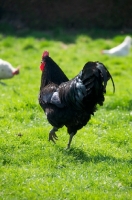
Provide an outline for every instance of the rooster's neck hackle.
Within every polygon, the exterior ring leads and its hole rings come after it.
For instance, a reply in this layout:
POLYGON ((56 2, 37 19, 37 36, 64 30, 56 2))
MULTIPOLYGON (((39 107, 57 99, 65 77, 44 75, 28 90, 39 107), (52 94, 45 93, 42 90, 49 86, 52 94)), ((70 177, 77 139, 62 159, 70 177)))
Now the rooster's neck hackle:
POLYGON ((45 59, 45 67, 43 71, 42 70, 41 83, 40 89, 41 89, 47 85, 51 83, 53 83, 59 85, 63 82, 65 82, 69 80, 64 73, 60 68, 52 59, 53 58, 47 57, 45 59))

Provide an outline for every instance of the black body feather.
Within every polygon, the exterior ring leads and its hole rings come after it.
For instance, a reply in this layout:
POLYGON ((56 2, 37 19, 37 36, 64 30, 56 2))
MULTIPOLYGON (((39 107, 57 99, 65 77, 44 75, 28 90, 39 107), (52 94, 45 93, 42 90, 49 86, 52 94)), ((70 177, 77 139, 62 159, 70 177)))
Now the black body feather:
POLYGON ((57 129, 65 125, 67 127, 68 133, 74 135, 80 129, 87 124, 90 119, 91 115, 93 115, 96 110, 96 104, 103 105, 104 99, 104 94, 106 90, 107 81, 111 78, 112 79, 113 87, 115 87, 113 80, 109 72, 103 64, 99 62, 89 62, 85 64, 82 70, 76 77, 71 80, 70 81, 59 67, 50 57, 47 56, 43 59, 46 64, 44 70, 42 73, 40 91, 39 101, 40 105, 46 114, 48 120, 51 125, 57 129))

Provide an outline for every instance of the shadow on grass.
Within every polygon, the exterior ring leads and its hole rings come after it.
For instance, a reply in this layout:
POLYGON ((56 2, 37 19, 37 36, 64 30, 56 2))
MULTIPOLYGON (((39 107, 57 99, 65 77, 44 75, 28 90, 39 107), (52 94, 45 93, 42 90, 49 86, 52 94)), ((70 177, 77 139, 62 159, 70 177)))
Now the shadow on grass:
POLYGON ((4 86, 8 86, 7 85, 6 83, 0 81, 0 85, 4 86))
POLYGON ((65 156, 71 156, 73 159, 73 161, 82 163, 86 162, 89 163, 91 162, 96 164, 101 162, 105 162, 115 164, 121 162, 121 163, 123 162, 127 162, 128 164, 132 164, 132 159, 128 160, 122 159, 118 159, 112 156, 107 156, 109 155, 102 154, 98 152, 93 155, 90 155, 82 150, 83 149, 76 148, 72 148, 68 150, 64 150, 64 148, 62 151, 65 156))
POLYGON ((78 36, 82 35, 85 36, 85 35, 90 37, 90 38, 94 40, 94 39, 103 38, 103 39, 107 38, 111 38, 111 39, 118 35, 128 35, 130 34, 129 31, 123 32, 121 30, 117 30, 99 29, 101 28, 95 29, 96 28, 88 29, 67 29, 56 27, 55 29, 49 30, 39 31, 41 30, 33 30, 26 28, 21 29, 17 29, 9 24, 1 23, 0 21, 0 33, 1 33, 5 36, 24 37, 33 37, 39 39, 44 39, 48 40, 61 41, 67 44, 71 43, 75 43, 76 40, 78 36))

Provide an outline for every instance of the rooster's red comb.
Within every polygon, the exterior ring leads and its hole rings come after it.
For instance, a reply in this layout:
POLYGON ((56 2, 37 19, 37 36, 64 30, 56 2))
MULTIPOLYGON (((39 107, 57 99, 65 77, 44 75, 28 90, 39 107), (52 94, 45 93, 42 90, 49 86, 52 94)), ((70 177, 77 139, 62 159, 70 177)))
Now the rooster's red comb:
POLYGON ((48 51, 44 51, 44 54, 43 52, 42 57, 44 57, 49 56, 49 52, 48 51))

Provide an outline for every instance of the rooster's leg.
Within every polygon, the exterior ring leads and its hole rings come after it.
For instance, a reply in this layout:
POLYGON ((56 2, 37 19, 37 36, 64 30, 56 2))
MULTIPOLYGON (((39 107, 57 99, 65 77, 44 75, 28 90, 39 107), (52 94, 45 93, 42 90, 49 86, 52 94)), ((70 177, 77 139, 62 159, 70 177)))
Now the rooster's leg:
POLYGON ((67 149, 69 149, 72 141, 72 139, 74 135, 74 133, 71 133, 69 139, 68 146, 67 144, 67 149))
POLYGON ((55 140, 59 139, 58 138, 56 134, 54 133, 59 129, 55 127, 52 127, 54 128, 50 131, 49 136, 49 142, 50 140, 53 141, 55 144, 55 140))

